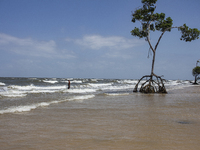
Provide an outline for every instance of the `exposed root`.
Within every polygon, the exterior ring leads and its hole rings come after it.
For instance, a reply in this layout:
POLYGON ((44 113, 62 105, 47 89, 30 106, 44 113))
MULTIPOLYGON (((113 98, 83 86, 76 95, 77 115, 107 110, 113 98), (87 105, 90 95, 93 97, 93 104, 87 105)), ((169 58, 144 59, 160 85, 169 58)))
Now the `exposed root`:
POLYGON ((140 88, 140 92, 145 93, 155 93, 155 89, 154 88, 151 84, 148 84, 146 85, 142 88, 140 88))
POLYGON ((148 75, 144 76, 139 80, 134 89, 133 92, 137 92, 138 90, 138 86, 141 81, 145 78, 147 78, 147 80, 143 83, 142 84, 140 88, 139 92, 146 93, 167 93, 166 89, 163 82, 165 80, 161 78, 161 77, 154 74, 152 75, 148 75), (152 78, 155 77, 155 80, 152 78))

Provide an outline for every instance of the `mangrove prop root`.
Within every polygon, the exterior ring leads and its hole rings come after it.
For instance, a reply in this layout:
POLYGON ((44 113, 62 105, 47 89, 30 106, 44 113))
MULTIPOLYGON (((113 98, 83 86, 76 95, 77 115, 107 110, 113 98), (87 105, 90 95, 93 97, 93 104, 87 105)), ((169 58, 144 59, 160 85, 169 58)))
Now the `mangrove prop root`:
POLYGON ((141 86, 139 90, 139 92, 144 93, 167 93, 166 89, 163 82, 165 80, 160 77, 162 76, 158 76, 154 74, 152 75, 146 75, 141 78, 135 86, 135 87, 133 91, 134 92, 138 92, 138 86, 141 81, 145 78, 146 78, 146 81, 145 82, 141 84, 141 86), (153 79, 154 78, 156 79, 153 79))

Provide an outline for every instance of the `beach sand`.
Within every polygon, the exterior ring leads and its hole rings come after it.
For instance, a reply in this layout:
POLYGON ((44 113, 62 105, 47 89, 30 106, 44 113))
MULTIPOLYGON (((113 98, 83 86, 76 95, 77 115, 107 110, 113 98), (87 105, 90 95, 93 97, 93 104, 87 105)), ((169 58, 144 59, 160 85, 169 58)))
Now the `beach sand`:
POLYGON ((172 91, 167 94, 149 94, 131 93, 130 95, 112 96, 99 95, 94 98, 80 101, 72 101, 55 104, 53 104, 47 107, 40 107, 34 110, 27 112, 11 114, 6 114, 0 115, 0 140, 1 150, 9 150, 13 149, 18 150, 63 150, 94 150, 105 150, 109 149, 122 150, 170 150, 198 150, 200 146, 200 86, 194 86, 172 91))

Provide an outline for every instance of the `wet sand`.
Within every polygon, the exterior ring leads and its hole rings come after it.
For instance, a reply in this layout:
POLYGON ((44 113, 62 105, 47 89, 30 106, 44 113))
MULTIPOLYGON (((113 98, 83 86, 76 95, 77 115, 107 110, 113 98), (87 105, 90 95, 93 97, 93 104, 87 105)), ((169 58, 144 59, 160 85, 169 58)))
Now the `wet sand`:
POLYGON ((53 104, 47 107, 41 107, 32 111, 14 114, 6 114, 0 115, 0 140, 1 150, 15 149, 16 150, 52 150, 66 150, 77 150, 81 149, 86 150, 118 149, 135 150, 178 150, 198 150, 200 146, 200 86, 194 86, 183 89, 172 91, 165 95, 157 94, 152 95, 148 94, 133 93, 129 95, 115 96, 110 96, 100 95, 88 100, 64 102, 63 103, 53 104))

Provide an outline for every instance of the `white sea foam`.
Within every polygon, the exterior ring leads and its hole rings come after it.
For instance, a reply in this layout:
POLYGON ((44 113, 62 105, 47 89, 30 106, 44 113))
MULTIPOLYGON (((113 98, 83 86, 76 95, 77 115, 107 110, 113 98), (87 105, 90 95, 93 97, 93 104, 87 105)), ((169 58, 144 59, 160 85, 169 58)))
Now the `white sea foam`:
POLYGON ((118 83, 124 84, 128 83, 126 84, 137 84, 138 81, 136 80, 117 80, 118 83))
POLYGON ((30 111, 39 107, 45 107, 50 105, 53 104, 64 102, 69 101, 80 100, 84 100, 88 99, 93 98, 96 96, 94 95, 85 95, 81 96, 74 96, 74 97, 62 100, 53 101, 49 102, 43 102, 35 104, 27 105, 23 106, 11 107, 4 110, 0 110, 0 114, 11 113, 17 113, 26 112, 30 111))
POLYGON ((53 84, 57 83, 59 81, 53 80, 43 80, 43 82, 45 82, 53 84))
MULTIPOLYGON (((84 82, 80 80, 79 80, 70 80, 70 83, 79 83, 80 84, 84 82)), ((68 81, 61 81, 64 82, 68 83, 68 81)))
POLYGON ((7 84, 4 83, 0 82, 0 86, 3 86, 7 84))
POLYGON ((91 79, 92 82, 98 82, 98 80, 96 79, 91 79))
POLYGON ((180 85, 184 82, 181 82, 177 80, 170 80, 164 84, 167 86, 175 86, 180 85))
POLYGON ((181 85, 171 86, 167 87, 166 85, 167 91, 173 90, 182 89, 187 87, 194 86, 190 84, 184 84, 186 85, 181 85))
MULTIPOLYGON (((103 91, 111 91, 128 90, 132 90, 137 82, 139 81, 135 80, 115 80, 118 82, 113 82, 113 80, 105 80, 105 82, 99 83, 87 83, 81 84, 84 80, 88 82, 89 82, 89 79, 75 79, 77 80, 73 80, 73 82, 78 84, 72 85, 70 89, 67 89, 67 85, 55 85, 49 86, 41 84, 40 86, 36 86, 32 84, 26 86, 18 85, 11 85, 7 87, 1 87, 0 90, 0 95, 4 97, 25 97, 27 94, 32 93, 49 93, 64 92, 73 94, 74 93, 81 93, 79 94, 88 93, 93 93, 103 91)), ((183 88, 183 87, 191 85, 191 81, 173 80, 168 80, 165 84, 166 88, 170 90, 175 89, 183 88)), ((141 84, 146 80, 142 80, 139 85, 138 88, 140 88, 141 84)), ((50 79, 52 80, 47 80, 50 81, 56 81, 56 79, 50 79)), ((97 78, 92 80, 97 81, 97 78)))
POLYGON ((177 80, 168 80, 165 84, 165 88, 166 86, 167 90, 171 90, 180 89, 187 87, 192 86, 191 83, 191 81, 187 81, 177 80))
POLYGON ((0 95, 6 97, 24 97, 28 94, 24 94, 20 93, 22 94, 18 93, 1 93, 0 95))
POLYGON ((35 104, 22 106, 12 107, 8 108, 4 110, 0 110, 0 114, 11 113, 15 113, 26 112, 30 111, 39 107, 49 106, 51 104, 57 102, 55 101, 51 102, 47 103, 49 102, 43 102, 35 104))
POLYGON ((129 95, 129 93, 105 93, 106 95, 111 96, 118 96, 129 95))
POLYGON ((90 99, 95 97, 95 95, 85 95, 81 96, 75 96, 68 100, 79 100, 90 99))
POLYGON ((0 95, 4 96, 5 97, 23 97, 27 95, 29 93, 53 93, 62 91, 66 89, 66 88, 65 84, 64 86, 35 86, 32 84, 33 85, 25 86, 20 86, 14 85, 6 87, 1 88, 0 91, 0 95))
MULTIPOLYGON (((73 80, 69 82, 73 83, 82 83, 82 81, 80 80, 73 80)), ((68 81, 67 80, 67 82, 68 82, 68 81)))
MULTIPOLYGON (((136 80, 104 80, 100 81, 99 79, 73 79, 73 83, 77 83, 72 85, 70 89, 67 89, 67 84, 63 85, 63 83, 59 85, 53 85, 55 84, 50 85, 46 84, 43 82, 40 83, 36 82, 37 85, 34 85, 35 81, 34 82, 30 81, 30 85, 20 85, 18 81, 15 83, 19 85, 11 85, 7 87, 6 84, 2 86, 0 86, 0 96, 2 100, 5 97, 17 97, 20 101, 20 97, 24 97, 28 95, 30 93, 54 93, 58 92, 60 93, 64 93, 64 95, 68 95, 68 97, 66 98, 48 102, 44 102, 33 104, 34 102, 32 104, 25 106, 21 106, 20 102, 16 107, 8 106, 4 110, 0 110, 0 114, 7 113, 12 113, 19 112, 30 111, 39 107, 43 107, 48 106, 55 103, 59 103, 67 101, 74 101, 72 100, 79 101, 79 102, 85 100, 85 99, 94 98, 96 94, 100 94, 103 93, 108 96, 115 96, 126 95, 130 94, 130 91, 132 91, 138 81, 136 80), (78 94, 79 96, 76 95, 78 94)), ((167 91, 178 89, 191 86, 191 81, 173 80, 168 80, 165 84, 167 91)), ((55 79, 47 79, 44 81, 58 81, 55 79)), ((140 88, 140 85, 146 80, 142 80, 138 88, 140 88)), ((28 101, 29 99, 24 98, 23 100, 28 101)), ((66 79, 61 81, 61 82, 65 82, 67 80, 66 79)), ((35 95, 30 95, 33 96, 35 95)))
POLYGON ((95 83, 91 83, 88 85, 95 88, 102 87, 111 86, 113 84, 111 83, 100 83, 102 84, 95 83))
POLYGON ((35 86, 32 84, 28 86, 16 86, 18 85, 8 86, 12 89, 15 89, 25 91, 37 90, 39 92, 41 90, 55 90, 66 89, 66 85, 62 86, 35 86))
POLYGON ((73 78, 69 78, 66 80, 71 80, 69 81, 73 80, 73 78))
POLYGON ((6 97, 24 97, 28 94, 25 94, 25 92, 12 90, 8 90, 8 88, 6 87, 2 87, 4 88, 0 89, 0 95, 6 97))
POLYGON ((0 87, 0 92, 6 92, 7 91, 7 87, 0 87))
POLYGON ((11 113, 24 112, 29 111, 38 107, 35 105, 30 105, 28 106, 23 106, 11 107, 4 110, 0 110, 0 114, 11 113))

